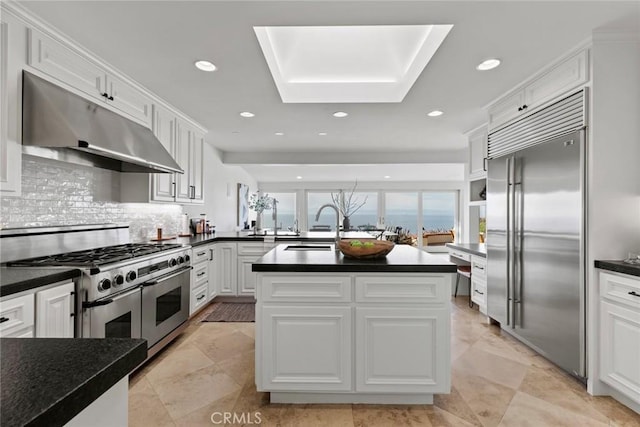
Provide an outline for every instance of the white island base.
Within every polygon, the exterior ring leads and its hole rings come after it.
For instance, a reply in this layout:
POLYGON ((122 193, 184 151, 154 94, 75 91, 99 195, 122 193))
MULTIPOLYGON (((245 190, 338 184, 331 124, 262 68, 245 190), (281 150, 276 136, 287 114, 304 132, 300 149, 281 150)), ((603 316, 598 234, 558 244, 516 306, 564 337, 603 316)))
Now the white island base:
POLYGON ((256 384, 259 391, 270 392, 272 403, 354 403, 377 404, 433 404, 433 393, 450 393, 450 291, 454 273, 446 272, 403 273, 359 272, 304 273, 300 272, 259 272, 256 290, 256 384))

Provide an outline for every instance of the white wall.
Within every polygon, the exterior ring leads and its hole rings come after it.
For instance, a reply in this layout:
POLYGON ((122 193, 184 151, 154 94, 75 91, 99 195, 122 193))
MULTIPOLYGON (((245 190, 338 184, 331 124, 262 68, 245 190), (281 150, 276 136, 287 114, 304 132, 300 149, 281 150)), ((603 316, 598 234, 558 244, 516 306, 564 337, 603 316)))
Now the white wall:
MULTIPOLYGON (((203 150, 204 154, 205 192, 204 196, 205 200, 204 205, 193 206, 183 205, 183 211, 191 217, 195 217, 205 212, 212 225, 216 225, 216 231, 235 231, 237 226, 237 183, 249 184, 250 193, 257 191, 257 183, 255 179, 239 166, 226 165, 222 163, 220 153, 209 144, 205 142, 203 150)), ((255 219, 255 213, 250 210, 250 219, 255 219)))
POLYGON ((587 265, 588 321, 589 391, 595 394, 607 393, 607 387, 598 381, 598 338, 599 312, 598 271, 594 267, 594 260, 625 259, 629 251, 640 252, 640 129, 640 33, 594 33, 592 53, 592 79, 590 137, 588 144, 588 244, 587 265))

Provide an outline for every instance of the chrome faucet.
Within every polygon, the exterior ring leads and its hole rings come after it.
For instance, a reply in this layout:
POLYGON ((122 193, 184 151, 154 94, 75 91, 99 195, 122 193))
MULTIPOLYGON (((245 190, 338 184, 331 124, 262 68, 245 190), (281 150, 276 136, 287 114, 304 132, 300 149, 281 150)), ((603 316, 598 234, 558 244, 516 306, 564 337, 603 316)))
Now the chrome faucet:
POLYGON ((339 229, 340 225, 340 221, 339 212, 336 206, 332 204, 326 204, 322 206, 321 206, 317 212, 316 214, 315 221, 318 222, 321 213, 324 208, 330 208, 334 210, 336 214, 336 227, 335 246, 335 250, 338 252, 339 248, 338 244, 340 240, 340 233, 339 229))

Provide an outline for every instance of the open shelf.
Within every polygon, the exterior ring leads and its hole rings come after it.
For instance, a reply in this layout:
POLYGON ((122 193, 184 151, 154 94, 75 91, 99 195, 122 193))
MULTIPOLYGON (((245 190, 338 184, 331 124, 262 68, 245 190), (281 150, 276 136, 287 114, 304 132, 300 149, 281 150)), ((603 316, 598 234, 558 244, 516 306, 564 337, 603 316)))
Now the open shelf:
POLYGON ((486 193, 486 178, 481 179, 473 180, 469 182, 469 199, 470 203, 480 202, 484 202, 487 200, 480 198, 480 194, 484 188, 486 193))

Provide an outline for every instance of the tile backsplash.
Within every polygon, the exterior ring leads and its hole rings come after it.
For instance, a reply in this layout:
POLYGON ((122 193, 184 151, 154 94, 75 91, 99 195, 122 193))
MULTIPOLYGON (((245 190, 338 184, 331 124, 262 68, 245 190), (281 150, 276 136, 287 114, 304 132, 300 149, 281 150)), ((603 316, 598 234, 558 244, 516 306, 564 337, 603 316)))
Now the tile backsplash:
POLYGON ((145 241, 156 235, 156 227, 163 227, 163 234, 168 235, 177 233, 182 206, 175 204, 119 203, 120 183, 120 173, 107 170, 76 165, 23 155, 22 190, 22 197, 0 197, 0 225, 5 228, 124 222, 130 224, 130 236, 133 241, 145 241))

